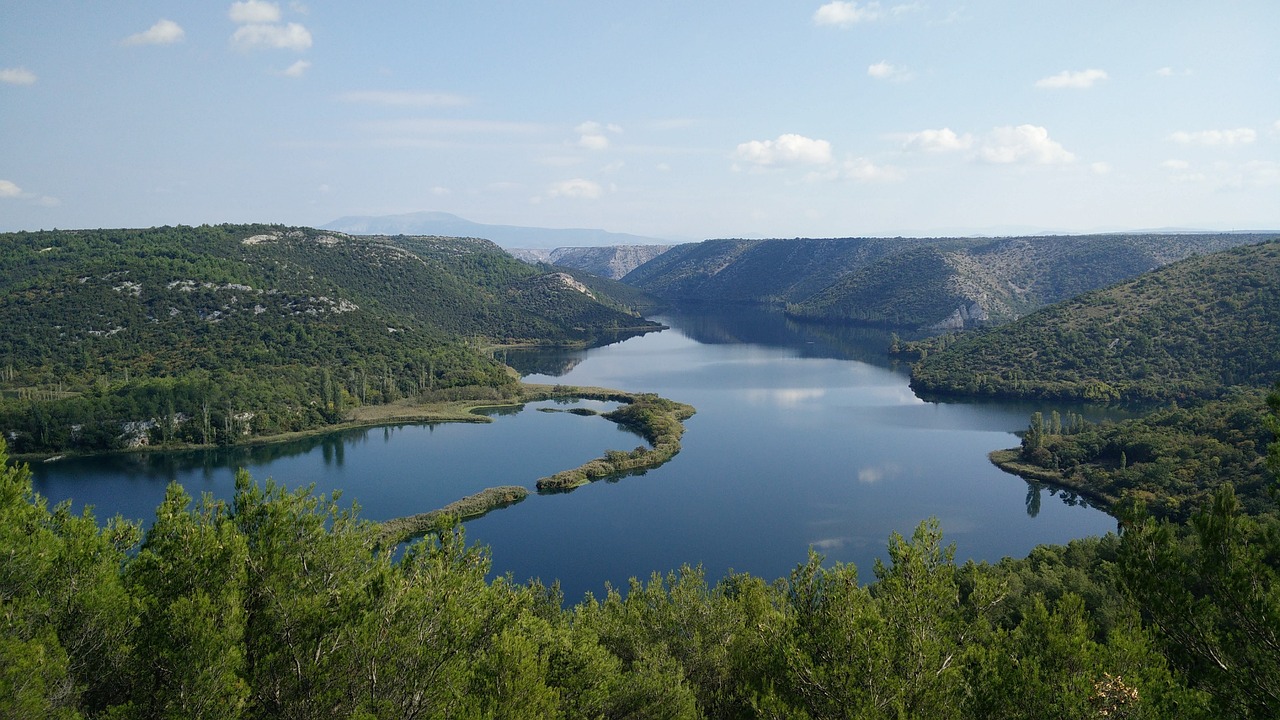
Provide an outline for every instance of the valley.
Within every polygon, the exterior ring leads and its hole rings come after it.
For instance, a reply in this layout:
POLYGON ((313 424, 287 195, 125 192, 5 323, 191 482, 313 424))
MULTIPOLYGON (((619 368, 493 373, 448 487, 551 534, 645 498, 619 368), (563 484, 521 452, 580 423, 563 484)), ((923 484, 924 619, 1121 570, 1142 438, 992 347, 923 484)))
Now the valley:
MULTIPOLYGON (((179 646, 262 658, 295 645, 287 625, 367 660, 336 653, 296 664, 305 680, 284 690, 284 707, 306 707, 311 687, 343 688, 373 663, 396 662, 355 633, 379 626, 397 643, 430 617, 437 633, 397 656, 432 658, 466 638, 470 648, 446 655, 467 689, 439 697, 483 698, 490 678, 521 667, 519 646, 555 659, 527 671, 531 682, 577 704, 589 677, 601 683, 591 701, 619 709, 686 703, 692 715, 735 716, 759 705, 826 714, 811 681, 875 662, 848 693, 896 693, 914 713, 987 717, 1033 706, 1052 716, 1068 706, 1126 708, 1146 717, 1268 716, 1280 658, 1265 645, 1277 618, 1274 478, 1280 470, 1276 243, 1266 236, 710 241, 663 251, 615 281, 572 268, 523 264, 487 241, 437 237, 351 236, 304 228, 242 225, 10 234, 5 239, 0 425, 8 452, 58 460, 0 470, 0 539, 15 564, 0 599, 41 636, 9 624, 5 653, 17 660, 50 650, 72 661, 42 671, 80 684, 71 702, 93 715, 156 691, 141 668, 179 646), (924 674, 891 671, 920 652, 895 627, 929 642, 924 674), (44 606, 69 574, 90 591, 44 606), (132 439, 144 438, 150 452, 119 453, 132 439), (197 501, 173 480, 205 492, 197 501)), ((257 700, 281 670, 236 671, 257 700)))

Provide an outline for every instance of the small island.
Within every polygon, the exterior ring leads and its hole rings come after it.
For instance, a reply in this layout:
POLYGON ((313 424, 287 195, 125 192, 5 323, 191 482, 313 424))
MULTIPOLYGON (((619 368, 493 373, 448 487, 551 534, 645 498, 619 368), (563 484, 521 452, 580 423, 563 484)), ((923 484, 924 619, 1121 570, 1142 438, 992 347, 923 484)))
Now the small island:
MULTIPOLYGON (((402 404, 382 421, 491 421, 474 411, 486 408, 520 406, 531 401, 580 399, 622 403, 622 407, 607 413, 575 412, 581 415, 597 415, 633 430, 645 437, 652 447, 639 446, 629 452, 609 450, 602 456, 577 467, 538 480, 536 486, 540 493, 566 492, 601 478, 614 477, 658 467, 678 454, 684 429, 683 422, 696 412, 692 406, 667 399, 652 393, 631 393, 603 388, 554 385, 522 384, 518 395, 512 402, 495 405, 452 403, 446 408, 436 404, 402 404)), ((518 503, 530 493, 522 486, 499 486, 489 488, 432 511, 392 519, 381 523, 381 537, 384 543, 395 544, 518 503)), ((364 418, 364 424, 371 424, 372 418, 364 418)))

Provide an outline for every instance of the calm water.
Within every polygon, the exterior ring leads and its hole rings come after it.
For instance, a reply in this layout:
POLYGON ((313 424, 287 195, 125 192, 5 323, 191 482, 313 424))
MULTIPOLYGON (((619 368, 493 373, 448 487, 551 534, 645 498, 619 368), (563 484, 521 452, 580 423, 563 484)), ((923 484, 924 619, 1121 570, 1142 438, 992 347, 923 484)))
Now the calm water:
MULTIPOLYGON (((1030 412, 1067 408, 1021 404, 949 404, 924 402, 909 390, 905 369, 891 367, 884 358, 885 336, 873 332, 794 325, 776 314, 707 312, 659 318, 673 329, 586 351, 567 353, 509 353, 505 358, 531 381, 650 391, 696 406, 698 412, 687 424, 683 450, 671 463, 640 476, 590 485, 567 494, 540 496, 466 524, 469 539, 491 546, 496 572, 560 581, 571 602, 589 590, 599 596, 606 582, 623 587, 628 578, 700 563, 714 579, 732 568, 772 579, 787 574, 813 546, 832 560, 854 562, 867 580, 892 531, 909 534, 919 522, 934 515, 960 560, 1021 556, 1038 543, 1055 543, 1114 530, 1114 520, 1101 512, 1033 487, 989 465, 987 452, 1018 444, 1013 431, 1025 428, 1030 412)), ((223 453, 187 453, 41 463, 34 467, 38 491, 53 499, 93 504, 100 517, 117 512, 140 519, 152 513, 170 479, 177 478, 191 492, 229 496, 235 466, 294 486, 315 483, 319 491, 345 488, 344 502, 358 501, 363 517, 381 519, 435 508, 487 486, 512 483, 532 487, 537 478, 581 463, 610 449, 630 449, 642 441, 601 418, 536 411, 536 407, 565 408, 544 402, 484 425, 401 426, 336 434, 302 443, 223 453)))

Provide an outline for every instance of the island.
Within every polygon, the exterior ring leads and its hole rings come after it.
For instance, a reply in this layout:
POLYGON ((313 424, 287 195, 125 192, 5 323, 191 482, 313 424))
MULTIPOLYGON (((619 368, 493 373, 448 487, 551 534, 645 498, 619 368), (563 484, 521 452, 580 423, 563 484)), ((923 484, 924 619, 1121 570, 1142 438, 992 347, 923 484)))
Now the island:
MULTIPOLYGON (((674 457, 680 450, 685 421, 696 412, 692 406, 667 399, 652 393, 635 393, 596 387, 530 384, 521 384, 516 398, 501 405, 480 405, 463 402, 419 404, 404 403, 393 406, 380 406, 381 413, 359 415, 349 423, 351 427, 402 421, 445 422, 449 421, 486 422, 491 421, 475 411, 487 408, 521 406, 526 403, 547 400, 596 400, 621 403, 622 407, 599 416, 640 433, 653 447, 639 446, 630 451, 608 450, 603 455, 580 466, 537 480, 536 487, 540 493, 566 492, 599 479, 626 475, 658 467, 674 457)), ((397 544, 512 505, 525 499, 530 491, 520 486, 491 487, 435 510, 391 519, 381 523, 380 539, 385 544, 397 544)))

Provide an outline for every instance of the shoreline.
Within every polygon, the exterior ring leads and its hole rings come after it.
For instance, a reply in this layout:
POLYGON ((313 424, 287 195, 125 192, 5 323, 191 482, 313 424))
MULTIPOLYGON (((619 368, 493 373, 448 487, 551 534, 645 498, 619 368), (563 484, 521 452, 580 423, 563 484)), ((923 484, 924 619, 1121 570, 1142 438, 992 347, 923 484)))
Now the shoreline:
MULTIPOLYGON (((407 399, 386 405, 365 406, 354 409, 350 418, 342 422, 306 430, 249 438, 231 447, 260 446, 284 443, 331 433, 399 424, 470 423, 493 423, 493 419, 476 412, 485 409, 520 407, 528 403, 557 399, 596 400, 621 403, 623 408, 599 416, 640 432, 653 446, 624 453, 607 449, 602 457, 536 482, 538 494, 565 492, 600 478, 631 474, 660 466, 680 451, 679 439, 684 430, 683 421, 694 414, 694 408, 650 393, 636 393, 600 387, 520 383, 518 394, 506 400, 465 400, 421 403, 407 399)), ((492 486, 439 508, 376 522, 383 542, 400 543, 438 529, 447 518, 460 523, 521 502, 532 492, 523 486, 492 486)), ((44 455, 11 456, 12 461, 26 463, 56 461, 71 457, 97 457, 118 454, 215 450, 221 446, 184 444, 164 446, 148 446, 97 453, 63 453, 44 455)))
POLYGON ((1112 510, 1120 499, 1072 481, 1061 473, 1018 461, 1020 451, 1016 448, 1007 449, 991 451, 988 455, 990 462, 1001 470, 1029 482, 1036 482, 1057 489, 1069 491, 1087 499, 1096 507, 1114 517, 1112 510))

